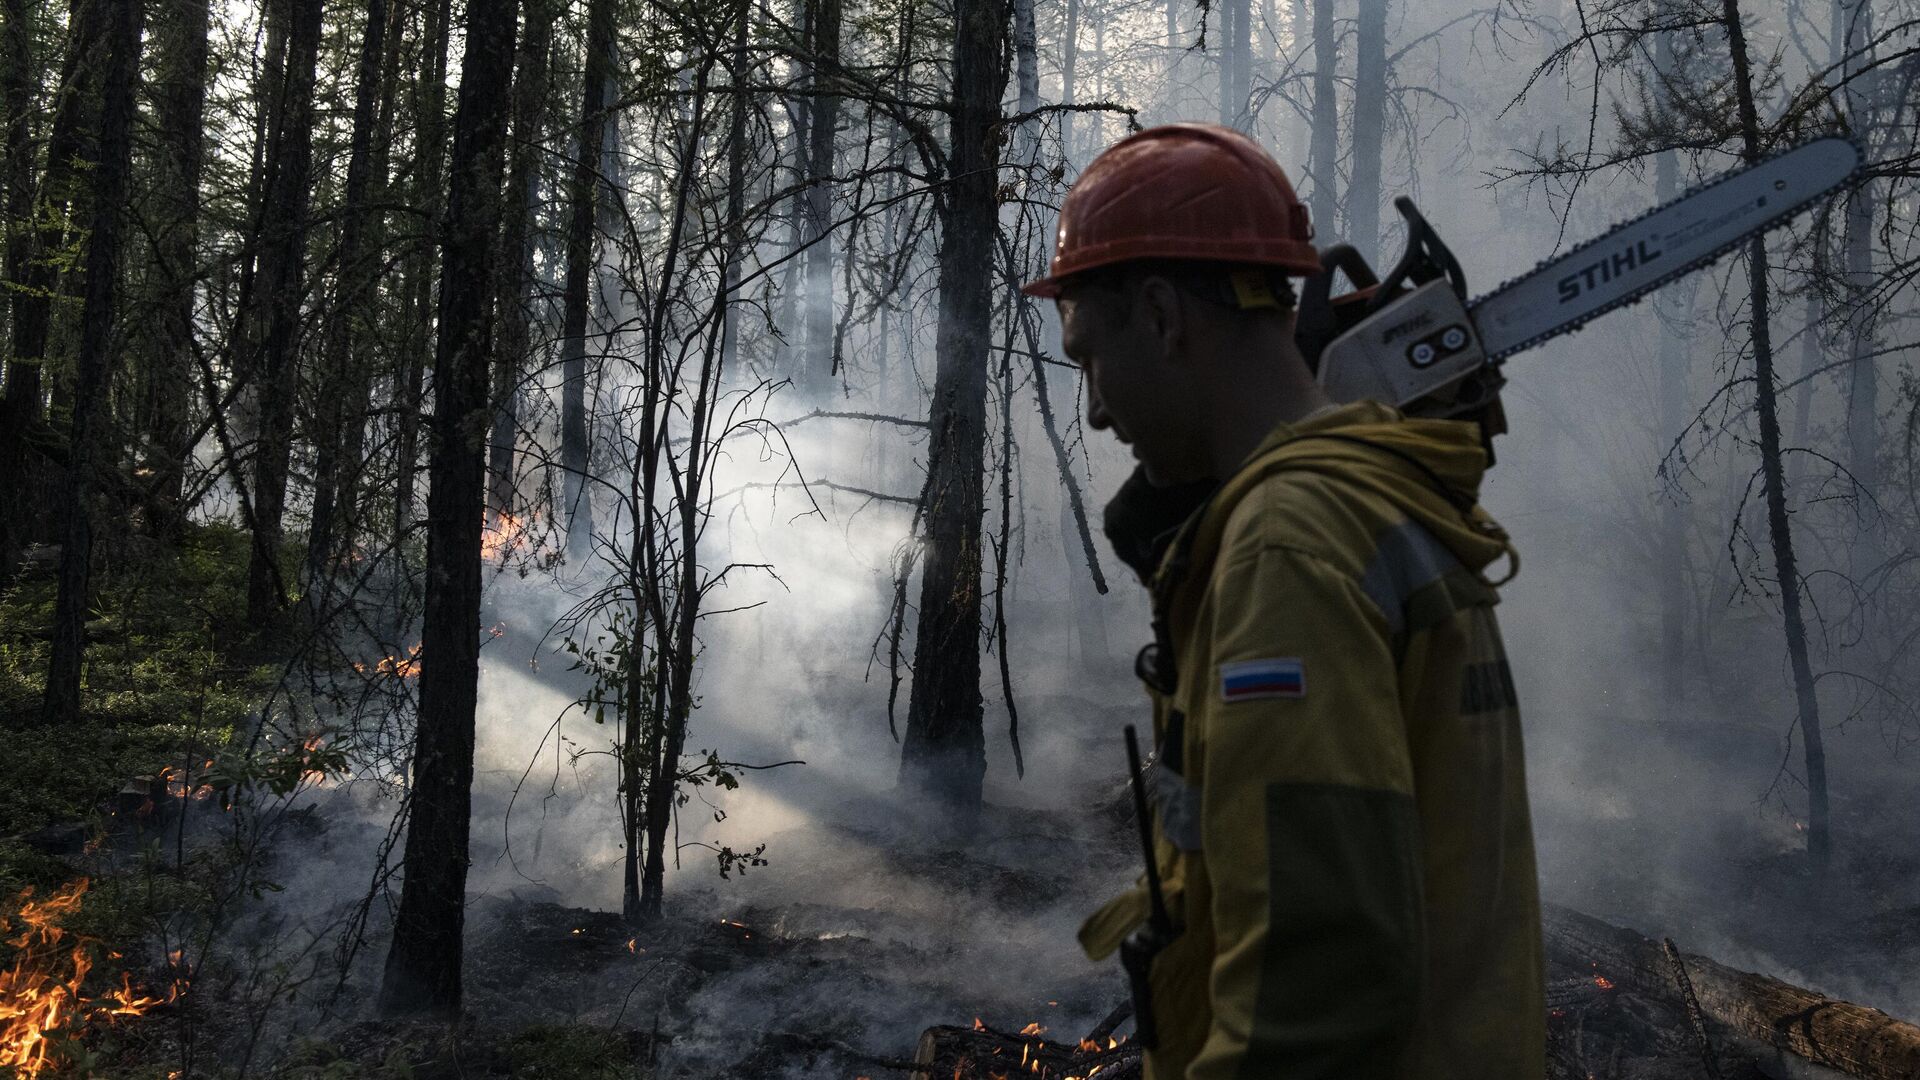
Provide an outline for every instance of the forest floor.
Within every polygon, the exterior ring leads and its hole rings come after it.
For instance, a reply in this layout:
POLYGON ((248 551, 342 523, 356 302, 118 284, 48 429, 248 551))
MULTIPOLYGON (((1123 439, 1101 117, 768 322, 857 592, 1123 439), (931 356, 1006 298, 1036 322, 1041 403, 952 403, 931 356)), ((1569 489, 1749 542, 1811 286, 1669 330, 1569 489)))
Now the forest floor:
MULTIPOLYGON (((974 1022, 1071 1043, 1089 1032, 1126 994, 1117 966, 1086 962, 1072 937, 1081 916, 1136 872, 1128 823, 1096 810, 1118 776, 1093 776, 1076 792, 1048 792, 1050 807, 991 805, 965 851, 928 844, 884 795, 834 786, 766 839, 776 865, 726 882, 688 873, 670 880, 666 917, 640 930, 535 882, 475 894, 469 913, 465 1022, 456 1028, 378 1020, 368 1007, 378 980, 383 907, 370 911, 368 941, 339 977, 333 954, 345 890, 317 890, 310 882, 365 862, 382 829, 348 789, 316 792, 255 850, 251 888, 222 891, 240 857, 221 844, 217 801, 167 800, 145 813, 122 793, 130 778, 224 756, 280 673, 285 644, 261 638, 243 619, 244 537, 224 530, 195 530, 176 555, 144 551, 109 560, 97 605, 83 725, 54 732, 35 723, 52 598, 51 572, 32 567, 0 599, 0 720, 10 780, 0 787, 0 898, 42 897, 85 876, 93 886, 66 929, 100 946, 90 994, 127 972, 144 989, 192 973, 192 992, 135 1020, 92 1024, 65 1048, 67 1074, 147 1080, 208 1076, 328 1077, 775 1078, 896 1076, 924 1027, 974 1022), (227 927, 214 954, 183 963, 174 951, 182 924, 212 920, 227 927)), ((1577 863, 1542 858, 1548 894, 1724 960, 1899 1012, 1919 950, 1915 868, 1890 831, 1860 832, 1868 820, 1899 823, 1881 808, 1842 807, 1855 840, 1829 893, 1809 891, 1786 843, 1710 835, 1717 861, 1694 877, 1656 881, 1648 869, 1686 854, 1650 846, 1647 819, 1661 808, 1559 821, 1543 813, 1543 835, 1593 837, 1593 850, 1577 863)), ((1610 767, 1592 766, 1584 782, 1606 791, 1645 765, 1619 750, 1610 767)), ((19 956, 0 943, 0 973, 19 956)))

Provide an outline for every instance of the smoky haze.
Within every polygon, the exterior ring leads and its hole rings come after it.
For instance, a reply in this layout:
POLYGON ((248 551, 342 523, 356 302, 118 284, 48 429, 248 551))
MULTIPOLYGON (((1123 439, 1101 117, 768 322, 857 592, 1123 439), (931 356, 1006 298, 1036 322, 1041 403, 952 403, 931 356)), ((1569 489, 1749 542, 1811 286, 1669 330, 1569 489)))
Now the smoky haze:
MULTIPOLYGON (((988 813, 965 845, 933 840, 914 827, 914 793, 897 790, 901 751, 889 729, 889 616, 928 456, 938 299, 925 247, 876 308, 867 278, 836 274, 830 303, 842 369, 823 376, 825 345, 791 328, 818 323, 820 298, 758 304, 738 325, 743 356, 721 383, 730 405, 778 425, 739 430, 718 458, 699 562, 711 573, 733 563, 699 620, 688 750, 737 763, 738 789, 696 788, 677 814, 664 895, 678 926, 730 920, 770 937, 863 948, 705 971, 669 940, 669 966, 593 973, 566 987, 494 977, 529 903, 617 913, 623 899, 614 730, 578 705, 590 686, 561 643, 598 641, 605 623, 561 627, 564 613, 609 580, 633 524, 599 502, 595 552, 552 568, 554 515, 488 572, 478 712, 470 924, 482 1014, 669 1020, 672 1060, 694 1070, 722 1067, 743 1031, 824 1030, 869 1054, 902 1054, 922 1027, 982 1018, 1009 1031, 1036 1020, 1077 1038, 1125 995, 1117 967, 1085 960, 1072 938, 1079 919, 1135 875, 1138 856, 1108 809, 1126 782, 1120 728, 1149 721, 1132 656, 1150 636, 1145 593, 1099 536, 1098 510, 1133 467, 1123 446, 1081 424, 1085 398, 1047 310, 1037 325, 1049 397, 1089 510, 1109 593, 1094 592, 1032 386, 1036 362, 1017 341, 1011 380, 990 387, 985 531, 999 537, 1003 463, 1008 494, 1004 627, 982 660, 988 813), (1025 775, 1016 775, 998 653, 1006 652, 1025 775), (766 861, 721 879, 714 850, 753 851, 766 861), (980 904, 982 881, 1020 902, 980 904)), ((1663 294, 1510 360, 1507 419, 1481 501, 1512 535, 1522 561, 1498 608, 1524 717, 1544 897, 1720 958, 1908 1017, 1920 1016, 1911 934, 1897 963, 1876 957, 1864 930, 1920 911, 1920 866, 1910 855, 1920 822, 1902 688, 1873 675, 1914 628, 1890 573, 1877 606, 1861 600, 1854 535, 1871 526, 1889 552, 1912 548, 1911 472, 1887 471, 1872 510, 1834 461, 1851 418, 1847 371, 1816 375, 1783 393, 1794 445, 1787 497, 1801 537, 1834 807, 1834 887, 1810 892, 1803 863, 1808 801, 1779 596, 1760 495, 1743 264, 1731 256, 1663 294), (1673 336, 1683 341, 1680 367, 1662 369, 1673 336)), ((1632 76, 1653 61, 1570 51, 1536 74, 1582 25, 1578 6, 1448 3, 1388 7, 1389 101, 1380 141, 1380 237, 1348 237, 1352 207, 1317 226, 1321 245, 1348 238, 1384 268, 1405 242, 1391 197, 1413 197, 1481 294, 1660 201, 1632 76), (1527 169, 1628 144, 1623 163, 1576 177, 1523 175, 1527 169)), ((1125 106, 1144 124, 1220 119, 1220 9, 1077 0, 1072 95, 1066 90, 1065 6, 1038 7, 1038 100, 1114 103, 1116 109, 1049 114, 1028 124, 1060 178, 1029 178, 1002 210, 1003 234, 1027 240, 1015 276, 1037 276, 1058 198, 1079 168, 1126 131, 1125 106)), ((1237 117, 1315 201, 1324 183, 1346 200, 1354 171, 1352 13, 1340 6, 1338 162, 1311 161, 1309 4, 1243 3, 1254 20, 1248 113, 1237 117)), ((391 803, 344 784, 321 795, 335 819, 330 861, 293 870, 318 922, 364 887, 391 803)), ((610 356, 595 402, 632 392, 642 308, 625 292, 595 311, 594 351, 610 356)), ((1750 9, 1757 52, 1781 56, 1769 109, 1817 70, 1786 5, 1750 9)), ((1804 371, 1805 301, 1792 269, 1776 273, 1775 338, 1784 382, 1804 371)), ((533 380, 523 442, 558 443, 559 365, 533 380)), ((620 125, 614 172, 633 186, 659 131, 620 125)), ((1739 164, 1731 141, 1679 155, 1680 187, 1739 164)), ((616 489, 629 482, 628 432, 597 432, 596 469, 616 489)), ((1878 370, 1888 460, 1903 420, 1893 387, 1912 373, 1895 357, 1878 370)), ((917 578, 909 602, 895 713, 905 732, 917 578)), ((1772 241, 1790 268, 1805 248, 1806 217, 1772 241)), ((1888 341, 1911 315, 1911 297, 1895 289, 1882 317, 1888 341)), ((761 263, 788 254, 781 229, 761 239, 761 263)), ((863 236, 869 252, 902 241, 898 232, 863 236)), ((541 250, 538 271, 557 279, 558 252, 541 250)), ((1010 303, 1008 274, 996 269, 995 305, 1010 303)), ((842 154, 862 129, 843 114, 842 154)))

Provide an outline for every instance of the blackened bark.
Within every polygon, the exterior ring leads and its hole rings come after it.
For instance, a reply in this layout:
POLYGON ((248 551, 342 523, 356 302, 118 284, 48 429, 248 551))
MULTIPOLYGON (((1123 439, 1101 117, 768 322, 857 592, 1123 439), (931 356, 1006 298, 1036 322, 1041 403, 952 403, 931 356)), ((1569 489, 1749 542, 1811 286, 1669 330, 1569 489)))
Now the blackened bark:
POLYGON ((309 615, 319 615, 329 601, 335 552, 338 510, 342 502, 342 462, 347 455, 348 427, 365 423, 360 410, 352 407, 355 398, 356 364, 380 273, 377 263, 368 256, 373 212, 368 206, 374 181, 373 145, 381 98, 389 0, 368 0, 356 78, 354 110, 336 260, 337 268, 321 363, 321 384, 317 399, 318 422, 312 519, 305 562, 309 615))
MULTIPOLYGON (((427 343, 433 339, 433 248, 423 246, 409 265, 405 294, 410 311, 406 321, 408 341, 404 354, 399 391, 400 420, 396 433, 396 459, 395 514, 396 540, 403 540, 413 524, 418 456, 418 439, 427 343)), ((416 203, 427 221, 439 224, 446 173, 446 78, 451 0, 429 2, 425 35, 426 64, 415 84, 415 101, 418 130, 418 150, 415 163, 416 203)))
POLYGON ((517 5, 474 3, 468 11, 443 247, 428 502, 428 566, 421 658, 419 707, 402 894, 379 1000, 383 1011, 457 1015, 461 993, 461 969, 480 629, 481 565, 496 248, 514 53, 517 5))
MULTIPOLYGON (((1801 604, 1801 587, 1787 511, 1770 328, 1769 262, 1764 236, 1755 235, 1748 244, 1751 323, 1763 483, 1770 539, 1781 598, 1785 634, 1796 692, 1798 726, 1802 734, 1809 803, 1807 830, 1809 859, 1820 872, 1828 866, 1831 852, 1830 816, 1823 738, 1801 604)), ((1739 1, 1722 0, 1738 104, 1743 156, 1749 166, 1762 160, 1761 132, 1739 1)))
POLYGON ((494 412, 489 452, 489 509, 496 519, 516 512, 514 460, 520 381, 531 360, 531 305, 534 301, 534 216, 539 200, 541 145, 548 86, 548 60, 554 16, 549 0, 524 0, 524 30, 516 56, 512 136, 502 236, 500 285, 498 299, 500 325, 494 365, 494 412))
POLYGON ((997 128, 1008 73, 1004 65, 1010 13, 1004 0, 956 0, 948 198, 940 213, 941 243, 937 258, 941 319, 936 338, 936 373, 930 415, 929 475, 924 498, 924 570, 915 645, 914 677, 899 779, 901 788, 950 812, 962 828, 980 809, 985 768, 980 669, 983 478, 988 354, 991 342, 990 289, 997 224, 997 128))
POLYGON ((729 80, 732 86, 727 155, 726 222, 729 238, 723 281, 725 308, 722 317, 722 365, 729 368, 738 360, 739 346, 737 292, 741 283, 743 258, 747 242, 746 224, 744 220, 749 144, 749 92, 747 85, 751 70, 748 48, 751 16, 750 0, 739 0, 729 63, 729 80))
MULTIPOLYGON (((804 201, 808 244, 806 259, 805 337, 810 369, 819 383, 828 383, 839 372, 840 362, 835 346, 832 275, 834 252, 830 228, 830 199, 832 188, 824 179, 832 174, 840 99, 834 95, 816 92, 809 101, 808 148, 808 172, 811 182, 804 201)), ((815 0, 810 68, 815 91, 834 80, 839 60, 843 6, 841 0, 815 0)))
POLYGON ((147 376, 151 452, 146 463, 156 476, 155 500, 168 510, 168 521, 153 523, 170 530, 184 511, 178 505, 191 452, 190 389, 196 383, 194 318, 200 202, 199 190, 203 164, 210 0, 161 0, 156 13, 156 46, 161 58, 151 90, 159 141, 154 198, 162 201, 153 242, 161 291, 147 376))
POLYGON ((1314 68, 1312 81, 1310 158, 1308 170, 1313 179, 1309 203, 1311 220, 1322 245, 1330 244, 1337 233, 1338 134, 1339 114, 1335 78, 1339 61, 1335 21, 1334 0, 1308 0, 1312 6, 1311 26, 1314 49, 1314 68))
POLYGON ((91 503, 96 486, 95 465, 114 461, 115 452, 105 445, 110 437, 108 391, 115 348, 117 289, 123 239, 123 216, 128 202, 133 122, 144 4, 107 4, 103 30, 107 50, 98 143, 99 157, 93 168, 94 209, 86 261, 86 279, 80 343, 76 363, 73 418, 70 430, 67 479, 63 502, 65 520, 49 666, 43 702, 43 720, 50 724, 67 724, 79 720, 92 543, 91 503))
POLYGON ((613 40, 613 17, 610 0, 589 0, 585 63, 578 152, 568 189, 569 217, 563 290, 561 446, 563 481, 562 520, 566 528, 568 557, 578 559, 587 555, 592 534, 591 500, 586 482, 590 461, 587 407, 587 330, 595 268, 596 200, 605 196, 599 168, 607 114, 612 95, 611 53, 613 40))
POLYGON ((1379 231, 1387 81, 1386 58, 1386 32, 1387 0, 1359 0, 1356 34, 1356 62, 1352 120, 1352 174, 1347 199, 1347 226, 1344 237, 1370 260, 1378 260, 1380 235, 1379 231))
POLYGON ((259 303, 249 347, 258 349, 261 386, 261 422, 253 474, 253 538, 249 568, 248 617, 257 626, 270 622, 285 602, 283 573, 278 561, 291 451, 303 295, 307 221, 310 204, 314 85, 322 10, 321 0, 283 0, 288 27, 288 51, 284 84, 266 162, 266 192, 256 286, 259 303))

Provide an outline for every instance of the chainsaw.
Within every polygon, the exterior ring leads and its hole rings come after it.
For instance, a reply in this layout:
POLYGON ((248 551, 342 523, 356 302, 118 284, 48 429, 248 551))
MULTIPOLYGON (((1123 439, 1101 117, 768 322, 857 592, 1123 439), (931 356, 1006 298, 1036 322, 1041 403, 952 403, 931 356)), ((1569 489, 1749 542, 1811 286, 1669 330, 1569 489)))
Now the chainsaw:
POLYGON ((1382 281, 1351 245, 1339 244, 1321 252, 1322 271, 1303 283, 1295 337, 1323 389, 1337 402, 1372 399, 1396 406, 1411 416, 1479 421, 1490 453, 1492 437, 1506 430, 1499 399, 1503 360, 1629 304, 1718 258, 1751 237, 1783 222, 1852 178, 1862 165, 1859 148, 1847 138, 1831 137, 1813 141, 1704 183, 1676 199, 1545 262, 1487 295, 1468 302, 1466 278, 1458 262, 1409 198, 1394 201, 1409 230, 1405 253, 1382 281), (1354 289, 1332 296, 1334 276, 1343 273, 1354 289))

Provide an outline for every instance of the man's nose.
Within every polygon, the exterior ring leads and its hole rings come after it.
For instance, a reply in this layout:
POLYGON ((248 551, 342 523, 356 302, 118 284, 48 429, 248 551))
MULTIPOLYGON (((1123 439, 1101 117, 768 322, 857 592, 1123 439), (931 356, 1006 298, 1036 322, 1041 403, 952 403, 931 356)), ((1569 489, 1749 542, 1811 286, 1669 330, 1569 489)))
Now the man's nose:
POLYGON ((1085 381, 1087 400, 1087 421, 1089 426, 1096 430, 1108 430, 1112 424, 1110 418, 1091 378, 1085 381))

